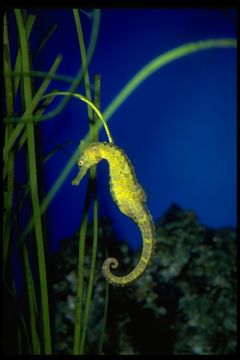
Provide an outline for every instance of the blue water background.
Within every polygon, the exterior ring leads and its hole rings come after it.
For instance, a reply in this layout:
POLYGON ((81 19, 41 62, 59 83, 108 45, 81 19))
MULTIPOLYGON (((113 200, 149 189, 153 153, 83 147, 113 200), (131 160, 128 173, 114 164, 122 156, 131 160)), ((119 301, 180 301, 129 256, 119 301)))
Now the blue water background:
MULTIPOLYGON (((123 148, 134 166, 138 180, 146 191, 148 207, 155 221, 165 212, 172 203, 176 203, 184 209, 193 209, 203 224, 214 228, 230 226, 236 226, 236 48, 203 51, 175 61, 156 72, 140 85, 113 115, 108 123, 116 145, 123 148)), ((102 112, 131 78, 146 64, 157 56, 184 43, 213 38, 236 37, 235 14, 234 10, 208 9, 102 9, 101 20, 97 44, 89 70, 91 83, 94 83, 94 74, 101 74, 101 106, 102 112)), ((61 53, 64 57, 57 73, 75 76, 81 65, 81 61, 73 15, 70 9, 43 9, 30 9, 38 15, 31 37, 31 50, 35 51, 43 34, 56 22, 59 26, 48 43, 33 61, 34 70, 49 70, 57 54, 61 53)), ((86 105, 74 99, 70 101, 62 113, 54 119, 41 124, 43 139, 43 151, 45 157, 57 144, 67 143, 65 147, 67 152, 59 151, 47 161, 44 167, 44 180, 47 193, 88 130, 86 105)), ((78 172, 75 166, 47 210, 47 241, 52 252, 58 250, 60 241, 76 232, 80 226, 86 187, 86 179, 77 187, 71 186, 71 181, 78 172)), ((110 194, 109 189, 107 164, 102 162, 98 167, 98 187, 100 214, 111 218, 118 238, 128 241, 133 249, 137 249, 141 243, 141 237, 137 226, 119 211, 110 194)), ((92 21, 81 12, 86 45, 88 44, 92 21)), ((54 82, 50 89, 57 87, 65 91, 69 86, 63 83, 54 82)), ((107 140, 105 133, 101 129, 100 140, 107 140)), ((39 85, 43 79, 37 79, 34 84, 39 85)), ((79 89, 84 94, 84 87, 79 89)))

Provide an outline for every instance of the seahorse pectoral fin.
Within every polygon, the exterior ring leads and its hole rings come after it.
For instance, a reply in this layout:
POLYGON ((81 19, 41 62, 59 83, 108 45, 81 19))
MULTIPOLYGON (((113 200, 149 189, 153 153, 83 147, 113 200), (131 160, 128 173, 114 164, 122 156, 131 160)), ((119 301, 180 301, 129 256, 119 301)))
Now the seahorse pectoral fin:
POLYGON ((79 185, 79 184, 81 180, 84 176, 86 174, 87 170, 86 168, 81 168, 78 173, 76 177, 72 180, 72 185, 79 185))

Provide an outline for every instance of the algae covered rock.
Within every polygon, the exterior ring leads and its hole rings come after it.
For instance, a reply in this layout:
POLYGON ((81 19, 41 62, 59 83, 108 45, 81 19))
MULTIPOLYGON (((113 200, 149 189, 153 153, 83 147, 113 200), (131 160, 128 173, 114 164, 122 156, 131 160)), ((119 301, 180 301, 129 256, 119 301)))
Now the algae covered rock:
MULTIPOLYGON (((201 225, 195 212, 182 210, 178 205, 172 205, 164 215, 156 223, 157 243, 154 257, 145 274, 126 288, 109 286, 108 311, 106 327, 104 334, 103 354, 129 355, 136 354, 236 354, 236 229, 211 229, 201 225)), ((72 238, 65 242, 57 258, 57 277, 55 277, 53 286, 55 301, 55 332, 56 354, 71 354, 75 304, 77 253, 77 238, 72 238)), ((106 301, 105 288, 106 284, 101 272, 101 265, 106 256, 104 248, 108 243, 109 253, 119 259, 122 268, 127 274, 136 264, 140 255, 140 251, 133 255, 126 242, 118 242, 109 221, 104 219, 103 231, 99 231, 99 243, 94 290, 88 327, 86 353, 96 355, 102 328, 104 305, 106 301)), ((85 281, 87 281, 91 249, 91 236, 92 231, 90 226, 86 243, 88 247, 86 251, 85 268, 85 281)))

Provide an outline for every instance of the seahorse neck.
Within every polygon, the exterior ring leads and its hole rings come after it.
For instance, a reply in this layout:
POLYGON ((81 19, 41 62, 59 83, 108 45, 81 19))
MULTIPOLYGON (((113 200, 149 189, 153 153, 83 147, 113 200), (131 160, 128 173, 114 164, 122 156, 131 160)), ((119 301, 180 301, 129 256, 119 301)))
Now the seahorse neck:
POLYGON ((120 150, 113 144, 111 143, 103 142, 105 143, 100 143, 99 152, 100 150, 101 159, 104 159, 108 161, 110 165, 110 160, 116 155, 118 154, 120 150))

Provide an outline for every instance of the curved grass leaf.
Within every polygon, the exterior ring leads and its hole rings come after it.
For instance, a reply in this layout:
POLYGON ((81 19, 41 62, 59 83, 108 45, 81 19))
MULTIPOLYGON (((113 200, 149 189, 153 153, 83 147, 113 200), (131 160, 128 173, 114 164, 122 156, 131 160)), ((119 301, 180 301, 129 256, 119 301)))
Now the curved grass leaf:
POLYGON ((30 316, 30 321, 31 333, 30 331, 32 342, 32 350, 34 355, 41 354, 40 343, 39 336, 37 330, 37 311, 38 313, 37 306, 36 297, 33 278, 29 261, 27 248, 25 244, 23 244, 23 259, 25 271, 26 279, 28 301, 30 316))
MULTIPOLYGON (((99 31, 100 19, 100 10, 95 8, 94 13, 93 20, 93 24, 90 38, 89 45, 87 52, 88 65, 90 64, 95 48, 99 31)), ((41 120, 42 121, 50 119, 58 115, 63 109, 66 105, 70 99, 70 97, 65 97, 62 101, 53 111, 51 111, 42 117, 41 120)), ((74 77, 74 81, 72 83, 70 87, 67 91, 70 93, 74 93, 80 85, 83 78, 83 71, 82 66, 80 69, 74 77)), ((8 116, 4 118, 4 122, 16 122, 20 120, 21 120, 25 122, 31 122, 35 121, 35 117, 28 115, 30 114, 26 114, 24 118, 14 117, 8 116)))
POLYGON ((43 39, 41 41, 39 46, 33 54, 32 57, 34 60, 36 57, 41 51, 47 43, 53 34, 54 32, 57 28, 58 27, 57 24, 54 24, 48 31, 46 35, 44 35, 43 39))
MULTIPOLYGON (((44 80, 33 98, 26 105, 26 109, 24 113, 20 119, 22 119, 32 113, 35 109, 42 97, 45 92, 51 81, 51 78, 47 79, 44 79, 44 80)), ((21 132, 24 128, 25 124, 24 122, 20 120, 20 121, 14 130, 4 147, 3 154, 3 158, 6 162, 7 160, 8 154, 10 150, 14 144, 17 138, 21 132)), ((60 64, 62 60, 62 56, 58 55, 55 60, 49 72, 49 74, 54 74, 60 64)), ((29 77, 25 77, 23 78, 24 82, 30 83, 30 79, 29 77)), ((41 118, 36 116, 34 117, 35 121, 37 121, 41 118)))
POLYGON ((213 49, 214 48, 229 48, 236 47, 237 43, 235 39, 231 38, 221 39, 211 39, 195 42, 184 44, 165 53, 158 56, 151 61, 142 68, 124 87, 120 92, 112 101, 103 112, 106 122, 113 114, 122 104, 136 89, 139 86, 150 76, 155 72, 160 69, 164 66, 168 64, 185 56, 196 53, 200 51, 213 49))
MULTIPOLYGON (((20 51, 20 49, 19 48, 17 55, 14 69, 14 72, 18 74, 19 75, 15 76, 13 81, 14 85, 14 91, 15 97, 17 92, 20 80, 21 71, 22 65, 22 59, 20 51)), ((29 38, 31 33, 34 22, 35 22, 36 16, 30 14, 27 18, 25 26, 25 29, 27 38, 29 38)))

